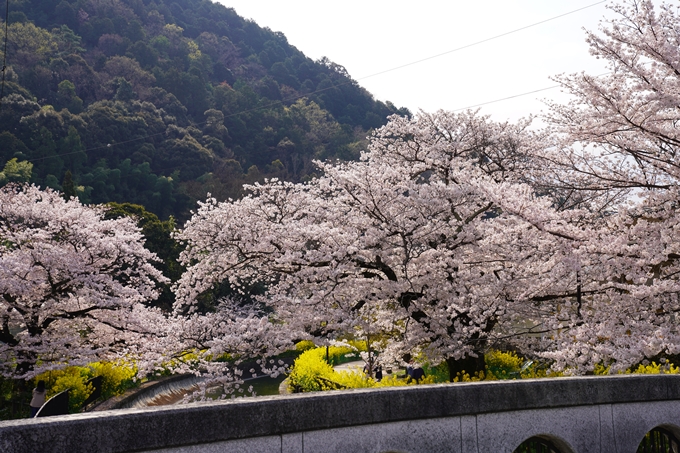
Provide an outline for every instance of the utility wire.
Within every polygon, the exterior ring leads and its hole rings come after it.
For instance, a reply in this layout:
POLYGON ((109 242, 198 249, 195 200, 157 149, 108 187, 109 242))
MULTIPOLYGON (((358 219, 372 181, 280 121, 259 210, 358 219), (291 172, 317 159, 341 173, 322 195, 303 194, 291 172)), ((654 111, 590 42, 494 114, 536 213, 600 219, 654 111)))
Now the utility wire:
MULTIPOLYGON (((595 6, 606 2, 608 0, 603 0, 550 18, 522 27, 460 47, 441 53, 365 76, 354 80, 350 78, 349 80, 326 88, 288 98, 227 115, 225 115, 225 119, 265 109, 313 95, 321 93, 325 91, 356 83, 356 82, 411 66, 465 49, 540 25, 595 6)), ((86 149, 85 150, 59 154, 31 159, 27 162, 36 162, 55 157, 62 157, 76 154, 89 152, 136 142, 167 134, 164 132, 160 132, 142 137, 86 149)), ((528 95, 539 92, 557 88, 559 85, 540 89, 490 101, 454 110, 452 111, 458 111, 490 104, 528 95)), ((199 126, 207 123, 208 121, 192 123, 193 126, 199 126)), ((4 86, 4 67, 3 69, 3 88, 4 86)), ((7 39, 5 39, 5 47, 7 44, 7 39)))
POLYGON ((456 112, 495 103, 528 95, 557 88, 558 88, 562 85, 554 85, 552 86, 543 88, 535 90, 514 95, 481 103, 472 105, 465 107, 452 110, 452 112, 456 112))
MULTIPOLYGON (((486 105, 520 97, 540 92, 562 87, 562 85, 554 85, 552 86, 543 88, 510 96, 489 101, 485 102, 451 110, 453 112, 461 111, 486 105)), ((599 78, 613 73, 609 70, 608 72, 602 73, 595 76, 592 78, 599 78)))
POLYGON ((363 80, 414 65, 450 54, 462 50, 503 37, 558 19, 595 6, 604 3, 609 0, 602 0, 578 9, 574 10, 519 28, 463 46, 418 60, 372 74, 367 76, 362 77, 356 80, 363 80))

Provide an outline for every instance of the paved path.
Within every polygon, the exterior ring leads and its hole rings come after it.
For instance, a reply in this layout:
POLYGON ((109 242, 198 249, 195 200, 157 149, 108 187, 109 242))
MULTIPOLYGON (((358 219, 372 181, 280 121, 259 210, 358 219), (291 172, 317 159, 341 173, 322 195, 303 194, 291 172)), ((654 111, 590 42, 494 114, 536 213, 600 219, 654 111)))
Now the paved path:
POLYGON ((362 373, 365 363, 362 359, 358 361, 354 361, 341 364, 334 367, 335 371, 353 371, 357 373, 362 373))

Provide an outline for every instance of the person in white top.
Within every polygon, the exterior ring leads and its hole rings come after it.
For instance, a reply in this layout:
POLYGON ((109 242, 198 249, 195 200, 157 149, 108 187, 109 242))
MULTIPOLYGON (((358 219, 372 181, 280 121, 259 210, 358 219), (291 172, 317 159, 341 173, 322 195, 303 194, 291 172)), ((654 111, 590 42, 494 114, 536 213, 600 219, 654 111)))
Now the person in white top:
POLYGON ((36 388, 33 389, 32 394, 32 399, 30 403, 31 414, 30 417, 34 418, 46 400, 46 394, 45 383, 42 379, 37 384, 36 388))

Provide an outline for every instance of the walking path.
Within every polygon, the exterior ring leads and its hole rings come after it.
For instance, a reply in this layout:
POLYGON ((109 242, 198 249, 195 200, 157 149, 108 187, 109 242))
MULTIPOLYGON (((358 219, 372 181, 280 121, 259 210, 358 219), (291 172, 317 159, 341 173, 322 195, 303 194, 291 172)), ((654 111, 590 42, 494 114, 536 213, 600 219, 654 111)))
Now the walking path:
POLYGON ((363 369, 366 363, 362 360, 354 361, 341 364, 333 367, 337 371, 353 371, 357 373, 363 373, 363 369))

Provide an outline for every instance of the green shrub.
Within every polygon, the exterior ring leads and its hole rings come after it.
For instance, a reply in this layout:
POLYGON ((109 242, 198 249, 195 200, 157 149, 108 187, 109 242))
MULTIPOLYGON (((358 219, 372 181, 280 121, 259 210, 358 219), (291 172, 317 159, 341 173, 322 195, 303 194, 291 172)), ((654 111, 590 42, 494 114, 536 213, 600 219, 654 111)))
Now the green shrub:
MULTIPOLYGON (((394 374, 386 374, 380 382, 368 377, 360 370, 338 372, 333 369, 333 365, 339 364, 352 349, 345 347, 329 347, 329 363, 326 363, 326 347, 305 350, 296 361, 289 377, 289 386, 291 391, 298 392, 318 391, 345 388, 362 388, 410 385, 415 383, 394 374)), ((547 363, 528 362, 516 353, 492 350, 485 354, 486 370, 472 375, 462 371, 454 378, 454 382, 476 382, 486 380, 556 377, 563 376, 562 372, 550 371, 547 363)), ((672 363, 659 364, 655 361, 647 365, 640 365, 624 372, 628 374, 680 374, 680 367, 672 363)), ((424 365, 425 377, 421 379, 420 384, 449 382, 448 366, 445 361, 436 366, 424 365)), ((600 365, 595 366, 594 375, 609 375, 611 366, 600 365)))
POLYGON ((35 385, 40 380, 44 380, 46 384, 46 397, 48 399, 61 392, 69 389, 69 413, 76 413, 80 411, 83 403, 90 395, 94 390, 91 384, 86 385, 86 381, 90 378, 90 370, 85 367, 72 366, 59 370, 53 370, 42 373, 34 378, 35 385))
POLYGON ((352 347, 361 352, 367 352, 368 350, 367 346, 367 342, 364 340, 347 340, 346 342, 352 347))
MULTIPOLYGON (((640 364, 623 371, 619 371, 614 374, 680 374, 680 367, 670 362, 662 363, 658 363, 654 361, 648 364, 640 364)), ((611 370, 612 364, 606 365, 601 363, 595 365, 593 372, 594 375, 608 375, 612 374, 611 370)))
POLYGON ((101 399, 107 399, 121 394, 126 390, 136 385, 135 378, 138 370, 133 365, 120 362, 116 363, 110 362, 94 362, 88 365, 91 370, 92 377, 98 376, 102 376, 102 390, 101 399))
POLYGON ((423 365, 423 370, 425 374, 425 377, 432 379, 433 383, 443 383, 449 381, 449 370, 448 366, 446 362, 443 362, 438 365, 434 366, 427 364, 423 365))
POLYGON ((30 384, 19 380, 2 377, 0 377, 0 420, 19 419, 28 417, 29 413, 29 408, 28 403, 32 397, 31 393, 30 384))
POLYGON ((34 385, 40 380, 45 380, 48 399, 65 390, 69 389, 69 413, 80 412, 82 405, 94 390, 92 384, 86 385, 88 379, 98 376, 102 376, 102 400, 121 394, 127 389, 136 385, 135 378, 137 371, 134 365, 126 363, 122 362, 94 362, 85 367, 71 366, 58 370, 53 370, 42 373, 34 378, 34 385))
POLYGON ((308 350, 313 349, 317 347, 312 341, 308 340, 303 340, 297 343, 296 343, 295 347, 296 351, 303 352, 307 351, 308 350))
POLYGON ((645 365, 641 364, 633 370, 627 370, 625 374, 680 374, 680 367, 677 366, 671 363, 669 364, 658 364, 655 362, 651 362, 651 364, 645 365))
MULTIPOLYGON (((383 377, 380 381, 376 383, 375 387, 388 387, 401 386, 414 385, 417 384, 413 381, 409 382, 408 379, 399 376, 395 374, 390 374, 383 377)), ((426 376, 422 379, 428 379, 430 376, 426 376)))
POLYGON ((520 372, 524 359, 517 356, 517 354, 513 352, 505 352, 493 350, 485 354, 486 376, 486 380, 494 380, 511 379, 520 377, 520 372))
MULTIPOLYGON (((335 371, 332 365, 326 362, 326 347, 307 350, 296 359, 291 372, 288 377, 289 387, 292 392, 304 392, 352 388, 375 387, 376 383, 373 379, 367 378, 361 370, 351 371, 335 371)), ((337 347, 333 346, 328 348, 329 360, 332 364, 340 363, 347 354, 353 353, 353 349, 346 347, 337 347)))
MULTIPOLYGON (((304 392, 356 388, 364 388, 409 385, 415 385, 417 382, 409 382, 405 379, 399 378, 394 374, 387 375, 379 382, 366 376, 362 370, 336 371, 331 365, 326 362, 326 347, 307 350, 297 358, 288 379, 289 389, 293 392, 304 392)), ((353 349, 343 347, 329 347, 329 356, 334 358, 328 361, 338 360, 353 349)), ((436 374, 424 377, 420 382, 422 384, 438 382, 436 374)))
POLYGON ((306 350, 304 354, 312 354, 322 360, 327 360, 329 365, 334 366, 351 361, 360 360, 360 356, 355 349, 349 346, 332 346, 328 347, 320 347, 313 349, 306 350))
POLYGON ((366 376, 362 370, 357 370, 353 371, 335 371, 332 380, 344 388, 350 389, 357 388, 369 388, 377 386, 377 382, 373 379, 366 376))
POLYGON ((474 373, 471 377, 467 372, 463 371, 458 373, 452 382, 476 382, 480 381, 485 380, 485 373, 481 371, 474 373))
POLYGON ((331 389, 327 381, 333 382, 335 370, 323 359, 319 351, 325 355, 325 348, 309 349, 303 353, 295 360, 293 368, 288 377, 288 381, 289 389, 295 393, 325 390, 331 389))

